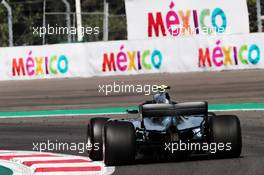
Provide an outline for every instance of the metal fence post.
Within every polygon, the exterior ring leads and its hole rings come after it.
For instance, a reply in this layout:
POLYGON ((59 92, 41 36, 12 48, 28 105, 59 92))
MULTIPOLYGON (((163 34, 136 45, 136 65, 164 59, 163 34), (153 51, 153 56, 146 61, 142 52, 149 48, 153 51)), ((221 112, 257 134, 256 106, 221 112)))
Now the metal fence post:
POLYGON ((262 32, 262 27, 261 12, 261 5, 260 0, 257 0, 256 2, 257 14, 257 18, 258 32, 262 32))
POLYGON ((109 29, 109 3, 104 0, 104 16, 103 31, 103 39, 104 41, 108 41, 109 29))
POLYGON ((66 23, 68 30, 68 43, 72 42, 71 41, 71 32, 70 34, 71 26, 71 16, 70 18, 71 8, 69 2, 67 0, 63 0, 61 1, 65 4, 66 8, 66 14, 67 12, 66 17, 66 23))
MULTIPOLYGON (((46 26, 46 0, 44 0, 43 3, 43 22, 42 27, 45 28, 46 26)), ((45 32, 42 37, 42 45, 46 44, 45 43, 45 32)))
POLYGON ((8 12, 8 22, 9 38, 9 46, 12 47, 13 45, 13 33, 12 22, 13 24, 12 19, 12 10, 9 4, 4 0, 1 1, 3 2, 1 2, 6 8, 8 12))
POLYGON ((79 42, 83 41, 82 25, 82 21, 81 10, 81 5, 80 0, 75 0, 76 10, 77 27, 77 34, 78 40, 79 42))

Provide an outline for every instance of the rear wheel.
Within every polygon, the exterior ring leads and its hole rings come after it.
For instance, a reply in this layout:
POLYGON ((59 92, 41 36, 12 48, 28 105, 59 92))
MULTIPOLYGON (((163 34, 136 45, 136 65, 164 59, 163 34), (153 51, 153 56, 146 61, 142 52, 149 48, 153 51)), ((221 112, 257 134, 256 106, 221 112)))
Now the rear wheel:
POLYGON ((106 165, 115 165, 128 164, 132 163, 135 159, 135 142, 136 140, 134 127, 132 123, 124 121, 110 121, 105 125, 104 132, 104 161, 106 165))
POLYGON ((109 118, 92 118, 88 124, 87 131, 87 141, 92 147, 92 149, 88 151, 88 157, 95 161, 102 160, 103 160, 103 144, 102 135, 103 131, 102 130, 104 126, 108 119, 109 118))
POLYGON ((211 143, 217 144, 217 147, 215 155, 219 157, 239 157, 241 153, 242 145, 241 131, 240 122, 237 116, 231 115, 223 115, 219 116, 214 116, 210 117, 209 123, 210 127, 210 137, 211 143), (224 150, 223 147, 223 143, 224 145, 224 150))

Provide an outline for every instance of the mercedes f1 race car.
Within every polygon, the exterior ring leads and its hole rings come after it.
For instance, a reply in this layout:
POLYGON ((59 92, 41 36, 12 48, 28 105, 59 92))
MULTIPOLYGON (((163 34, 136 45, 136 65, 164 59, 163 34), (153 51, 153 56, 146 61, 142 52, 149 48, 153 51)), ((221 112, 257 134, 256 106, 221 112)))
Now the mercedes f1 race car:
POLYGON ((167 86, 160 86, 158 93, 153 96, 153 100, 147 101, 139 105, 139 108, 135 110, 128 110, 128 117, 121 119, 117 119, 101 117, 93 118, 89 121, 87 135, 88 142, 93 146, 88 152, 89 156, 92 160, 104 160, 106 165, 114 165, 131 164, 136 160, 148 156, 156 156, 168 158, 176 158, 198 154, 199 155, 203 154, 218 157, 230 158, 239 157, 241 153, 242 143, 240 122, 237 116, 233 115, 218 115, 208 111, 208 102, 192 102, 178 103, 170 100, 170 96, 166 90, 170 88, 167 86), (129 117, 131 113, 135 117, 129 117))

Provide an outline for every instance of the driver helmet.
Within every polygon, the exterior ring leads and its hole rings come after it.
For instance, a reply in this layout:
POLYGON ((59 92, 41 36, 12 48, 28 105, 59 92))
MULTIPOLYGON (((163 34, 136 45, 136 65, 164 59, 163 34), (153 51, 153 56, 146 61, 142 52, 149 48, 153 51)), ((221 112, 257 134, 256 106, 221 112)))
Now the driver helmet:
POLYGON ((164 93, 158 93, 160 94, 155 94, 154 97, 154 101, 157 103, 169 103, 169 101, 166 97, 166 94, 164 93))

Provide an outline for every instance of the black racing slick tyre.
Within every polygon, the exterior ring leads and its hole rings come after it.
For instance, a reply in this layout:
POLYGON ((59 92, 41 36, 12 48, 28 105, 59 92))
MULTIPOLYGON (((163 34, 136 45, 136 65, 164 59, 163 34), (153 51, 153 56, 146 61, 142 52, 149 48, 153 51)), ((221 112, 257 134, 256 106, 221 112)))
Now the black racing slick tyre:
POLYGON ((92 118, 88 124, 87 131, 87 141, 89 145, 90 143, 90 148, 88 151, 88 157, 95 161, 103 160, 103 137, 102 139, 103 128, 105 124, 108 120, 108 118, 105 118, 101 117, 99 118, 92 118))
POLYGON ((214 154, 218 157, 223 157, 232 158, 239 157, 241 153, 242 148, 242 144, 241 129, 240 122, 237 116, 233 115, 221 115, 217 116, 211 116, 209 122, 210 126, 210 131, 211 143, 217 144, 217 148, 215 153, 214 154))
POLYGON ((132 123, 125 121, 110 121, 105 125, 104 132, 104 161, 106 165, 117 165, 130 164, 134 162, 135 158, 135 149, 136 151, 135 144, 136 140, 134 127, 132 123))

